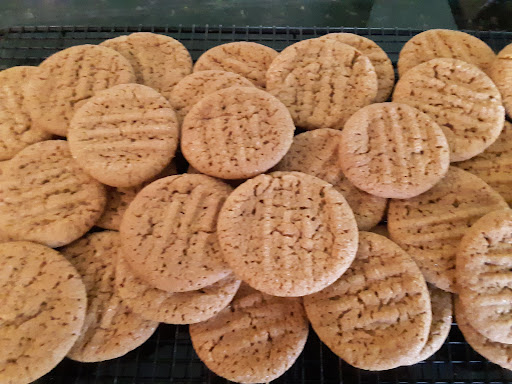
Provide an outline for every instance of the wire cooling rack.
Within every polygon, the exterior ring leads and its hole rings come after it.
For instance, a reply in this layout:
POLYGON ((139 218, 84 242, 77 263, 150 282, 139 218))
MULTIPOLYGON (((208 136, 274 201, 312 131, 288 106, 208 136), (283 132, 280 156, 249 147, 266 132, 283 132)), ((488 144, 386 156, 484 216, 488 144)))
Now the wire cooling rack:
MULTIPOLYGON (((80 44, 96 44, 107 39, 134 32, 143 31, 165 34, 178 39, 188 48, 195 60, 206 50, 220 44, 233 41, 250 41, 262 43, 279 51, 295 42, 333 32, 347 32, 359 34, 375 41, 387 52, 395 65, 403 43, 422 30, 383 28, 318 28, 288 27, 231 27, 207 26, 175 27, 94 27, 86 26, 38 27, 14 27, 0 30, 0 69, 21 65, 36 65, 51 54, 68 47, 80 44)), ((329 384, 339 383, 352 384, 389 384, 416 383, 420 384, 473 383, 491 384, 498 383, 512 383, 512 372, 490 363, 470 348, 454 323, 447 341, 435 355, 425 361, 410 367, 404 367, 382 372, 368 372, 353 368, 339 359, 311 332, 304 351, 296 363, 285 375, 278 379, 275 383, 300 384, 312 383, 329 384)), ((155 333, 144 345, 122 357, 108 362, 83 364, 66 359, 37 383, 67 384, 98 383, 105 384, 174 383, 178 384, 201 383, 217 384, 228 382, 211 372, 200 362, 191 345, 187 326, 175 326, 161 324, 155 333)), ((466 31, 486 41, 496 52, 512 41, 512 32, 482 32, 466 31)))

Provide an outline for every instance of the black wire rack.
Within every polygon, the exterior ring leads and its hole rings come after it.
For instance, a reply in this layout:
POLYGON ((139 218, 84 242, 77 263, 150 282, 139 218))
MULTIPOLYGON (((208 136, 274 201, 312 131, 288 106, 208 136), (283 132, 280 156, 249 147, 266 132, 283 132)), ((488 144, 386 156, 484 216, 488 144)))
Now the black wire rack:
MULTIPOLYGON (((167 26, 107 27, 75 26, 13 27, 0 30, 0 69, 21 65, 37 65, 45 58, 62 49, 79 44, 97 44, 104 40, 133 32, 144 31, 164 34, 178 39, 186 46, 195 60, 206 50, 220 44, 233 41, 253 41, 281 50, 294 42, 334 32, 348 32, 358 34, 374 40, 387 52, 395 65, 403 43, 422 30, 387 28, 348 28, 258 27, 194 26, 167 26)), ((427 360, 410 367, 404 367, 382 372, 368 372, 354 368, 343 362, 324 345, 312 331, 303 352, 294 366, 275 383, 299 384, 313 383, 328 384, 340 383, 353 384, 395 384, 416 383, 420 384, 479 383, 485 384, 512 383, 512 372, 491 363, 471 349, 465 341, 457 327, 454 323, 448 339, 436 354, 427 360)), ((142 346, 120 358, 105 362, 91 364, 77 363, 67 359, 36 383, 72 384, 95 383, 133 384, 146 383, 174 383, 178 384, 203 383, 215 384, 228 382, 209 371, 201 362, 192 348, 187 326, 175 326, 162 324, 151 338, 142 346)), ((512 32, 498 32, 466 31, 485 41, 497 52, 512 41, 512 32)))

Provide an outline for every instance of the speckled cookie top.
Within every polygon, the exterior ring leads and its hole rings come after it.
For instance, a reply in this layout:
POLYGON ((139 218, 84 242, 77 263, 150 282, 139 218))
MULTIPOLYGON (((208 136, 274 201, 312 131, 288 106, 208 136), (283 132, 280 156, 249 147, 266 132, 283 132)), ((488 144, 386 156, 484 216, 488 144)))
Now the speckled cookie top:
POLYGON ((510 44, 502 49, 497 56, 492 65, 490 72, 490 76, 500 91, 503 101, 503 103, 509 117, 512 118, 512 44, 510 44))

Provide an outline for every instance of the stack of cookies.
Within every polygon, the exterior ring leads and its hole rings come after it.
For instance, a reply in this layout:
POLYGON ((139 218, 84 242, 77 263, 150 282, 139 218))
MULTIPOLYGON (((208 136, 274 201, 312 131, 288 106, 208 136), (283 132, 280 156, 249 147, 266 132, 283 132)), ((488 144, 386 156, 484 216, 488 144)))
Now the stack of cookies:
POLYGON ((138 32, 93 45, 74 46, 52 55, 37 67, 17 67, 0 72, 0 282, 0 334, 6 345, 0 360, 0 383, 28 383, 47 373, 65 357, 84 363, 118 358, 146 342, 160 323, 189 324, 192 343, 200 359, 216 374, 239 383, 269 382, 289 370, 305 346, 310 324, 319 337, 336 355, 357 368, 377 371, 415 364, 435 354, 450 332, 453 312, 469 345, 491 361, 512 370, 512 212, 507 205, 512 202, 512 125, 504 119, 506 111, 512 117, 512 44, 496 56, 485 43, 463 32, 432 30, 417 35, 404 45, 398 64, 399 79, 395 87, 394 67, 384 51, 371 40, 343 32, 292 44, 279 53, 258 43, 236 42, 220 45, 204 53, 194 65, 186 48, 172 37, 138 32))

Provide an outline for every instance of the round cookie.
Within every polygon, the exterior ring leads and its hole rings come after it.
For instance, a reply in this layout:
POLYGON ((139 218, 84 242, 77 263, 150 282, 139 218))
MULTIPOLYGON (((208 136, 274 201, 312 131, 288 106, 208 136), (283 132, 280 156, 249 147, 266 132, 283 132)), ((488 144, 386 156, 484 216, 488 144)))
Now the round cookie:
POLYGON ((298 172, 276 172, 260 175, 243 183, 228 197, 220 213, 217 227, 219 240, 224 258, 237 276, 257 290, 276 296, 303 296, 319 291, 337 280, 353 262, 357 248, 358 231, 354 216, 344 197, 330 184, 313 176, 298 172))
POLYGON ((101 216, 106 202, 106 194, 103 186, 83 171, 72 158, 66 141, 52 140, 33 144, 20 152, 6 165, 0 184, 0 237, 12 240, 28 240, 54 247, 65 245, 75 240, 87 232, 101 216))
POLYGON ((228 276, 231 272, 223 259, 218 241, 216 228, 218 214, 227 197, 232 191, 231 187, 220 181, 204 175, 183 174, 160 179, 148 185, 134 199, 123 216, 120 228, 124 257, 138 277, 151 286, 169 292, 183 292, 197 290, 210 285, 228 276))
POLYGON ((512 370, 512 345, 491 341, 476 330, 469 324, 468 320, 474 313, 468 314, 466 310, 463 306, 459 299, 455 299, 455 314, 458 326, 468 344, 478 353, 493 363, 498 365, 505 369, 512 370))
POLYGON ((377 76, 369 58, 351 46, 344 44, 332 39, 311 39, 298 42, 284 49, 272 63, 267 72, 267 90, 285 104, 289 110, 297 126, 306 129, 329 128, 342 129, 347 119, 359 109, 373 102, 377 94, 378 87, 377 76))
POLYGON ((410 105, 429 115, 442 129, 447 139, 450 149, 451 162, 466 160, 481 153, 497 139, 503 127, 505 116, 500 93, 490 78, 475 66, 456 59, 435 59, 419 65, 408 71, 397 83, 393 95, 393 101, 410 105))
POLYGON ((347 178, 357 187, 373 195, 385 198, 407 199, 416 196, 428 190, 443 178, 449 168, 450 160, 450 150, 445 136, 439 126, 426 114, 406 104, 392 103, 379 103, 362 108, 350 117, 343 129, 339 146, 340 160, 339 165, 347 178))
POLYGON ((254 383, 269 382, 279 377, 291 367, 302 351, 306 342, 309 329, 303 306, 300 299, 273 297, 254 290, 243 284, 230 306, 223 310, 216 316, 202 323, 194 324, 189 327, 192 344, 197 354, 210 370, 229 380, 242 383, 254 383))
POLYGON ((509 117, 512 118, 512 44, 510 44, 500 51, 493 63, 490 73, 492 79, 500 91, 505 109, 509 117))
POLYGON ((265 76, 268 68, 278 54, 275 50, 264 45, 252 42, 234 42, 223 44, 210 49, 201 55, 194 66, 194 72, 209 70, 219 70, 231 72, 238 74, 250 80, 256 86, 264 89, 266 84, 265 76))
POLYGON ((457 248, 463 236, 471 225, 488 212, 508 207, 503 198, 481 179, 467 172, 451 166, 444 179, 431 189, 419 196, 406 200, 391 200, 388 209, 388 229, 393 240, 412 256, 422 271, 427 281, 446 291, 455 292, 455 259, 457 248))
POLYGON ((193 167, 202 173, 225 179, 242 179, 252 177, 266 171, 277 164, 286 153, 292 143, 295 127, 287 109, 278 99, 259 89, 246 87, 232 87, 209 94, 194 105, 183 121, 181 132, 181 149, 184 156, 193 167))
POLYGON ((137 83, 146 85, 156 90, 168 99, 174 86, 183 78, 192 72, 192 60, 187 48, 177 40, 168 36, 146 32, 138 32, 103 41, 100 45, 115 50, 125 57, 132 66, 134 70, 137 83))
POLYGON ((173 89, 169 96, 169 100, 181 121, 190 110, 192 106, 198 102, 204 97, 209 94, 223 89, 235 86, 248 87, 253 87, 253 84, 250 80, 235 73, 218 70, 204 70, 206 71, 195 72, 182 79, 173 89))
POLYGON ((116 187, 130 187, 138 185, 158 175, 173 159, 178 145, 179 124, 175 113, 167 100, 155 90, 146 86, 137 84, 122 84, 96 94, 76 112, 71 122, 68 134, 69 145, 73 156, 86 172, 104 184, 116 187))
POLYGON ((476 66, 484 71, 488 72, 495 57, 493 50, 485 43, 481 40, 464 32, 444 29, 432 29, 421 33, 413 37, 405 44, 400 52, 399 59, 397 64, 400 77, 404 75, 410 69, 424 62, 437 58, 451 58, 461 60, 476 66))
POLYGON ((29 66, 19 66, 0 71, 0 161, 9 159, 24 148, 34 143, 50 139, 52 135, 45 131, 33 126, 30 114, 30 109, 26 101, 24 89, 30 77, 37 74, 38 68, 29 66))
POLYGON ((339 165, 340 159, 339 147, 341 139, 341 131, 324 128, 312 131, 308 131, 295 136, 288 152, 273 170, 278 171, 298 171, 315 176, 333 185, 345 198, 353 211, 359 230, 369 230, 379 223, 383 217, 387 204, 387 200, 367 193, 355 187, 344 175, 339 165))
POLYGON ((117 232, 105 231, 90 234, 61 249, 62 253, 77 270, 82 277, 87 293, 87 310, 84 324, 77 340, 67 355, 70 359, 82 362, 97 362, 116 358, 124 355, 144 343, 155 331, 159 323, 143 319, 140 315, 134 313, 125 306, 115 289, 115 268, 120 246, 120 237, 117 232))
POLYGON ((512 309, 512 282, 510 278, 510 271, 512 267, 512 210, 508 209, 488 213, 473 224, 466 232, 458 248, 456 259, 456 278, 460 299, 465 308, 471 311, 471 316, 466 320, 481 334, 492 341, 508 344, 512 344, 512 325, 510 321, 510 313, 512 309))
POLYGON ((241 282, 231 275, 211 285, 195 291, 176 293, 168 292, 151 287, 133 273, 130 267, 123 257, 118 257, 116 271, 116 289, 124 304, 136 313, 146 319, 171 324, 191 324, 205 321, 218 313, 228 305, 235 295, 241 282))
POLYGON ((352 46, 370 59, 376 73, 378 82, 378 90, 377 95, 374 101, 379 103, 387 101, 393 88, 395 81, 395 75, 393 65, 391 61, 384 50, 377 45, 374 41, 362 36, 350 33, 331 33, 318 38, 321 39, 332 39, 345 44, 352 46))
POLYGON ((0 287, 2 294, 0 310, 0 337, 2 341, 2 348, 0 352, 0 382, 7 384, 23 384, 33 382, 54 368, 65 356, 79 335, 84 320, 86 307, 86 294, 84 286, 77 272, 60 253, 44 246, 28 242, 9 242, 0 244, 0 287))
POLYGON ((119 84, 135 82, 135 76, 131 65, 123 56, 111 49, 94 45, 78 45, 55 53, 40 64, 37 76, 32 76, 26 87, 26 104, 30 110, 33 126, 51 133, 66 137, 69 124, 76 110, 97 92, 119 84))
POLYGON ((505 121, 504 127, 498 139, 482 153, 466 161, 456 163, 455 165, 477 176, 483 180, 499 193, 509 204, 512 204, 512 147, 510 144, 512 141, 512 123, 505 121))
POLYGON ((362 369, 376 371, 391 369, 406 364, 420 353, 427 340, 432 319, 431 306, 427 286, 419 269, 410 256, 389 239, 373 233, 360 232, 359 247, 355 260, 346 272, 333 284, 320 292, 303 298, 306 312, 314 330, 322 341, 336 354, 352 366, 362 369))

